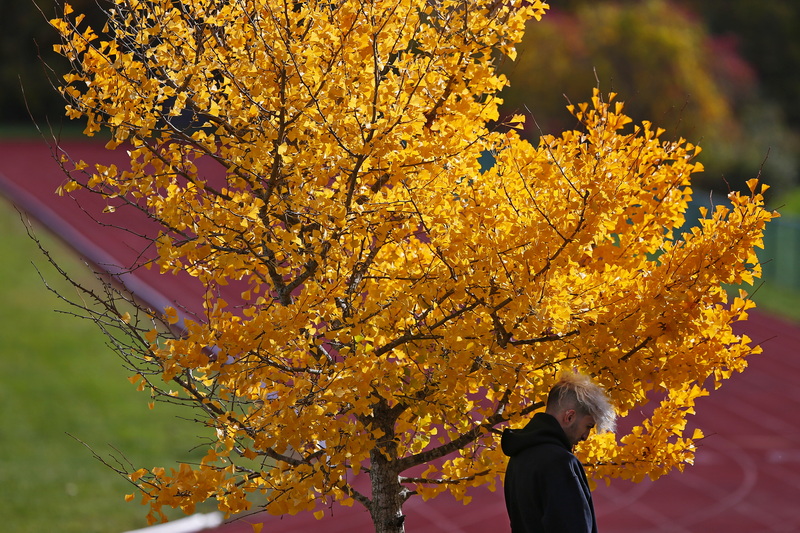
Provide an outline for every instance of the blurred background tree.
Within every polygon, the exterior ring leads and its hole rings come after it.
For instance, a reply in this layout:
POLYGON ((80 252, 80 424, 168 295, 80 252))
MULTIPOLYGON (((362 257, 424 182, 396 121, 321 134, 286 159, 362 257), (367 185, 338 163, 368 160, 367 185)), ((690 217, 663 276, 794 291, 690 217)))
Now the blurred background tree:
MULTIPOLYGON (((564 109, 565 103, 579 101, 596 86, 619 93, 629 114, 637 121, 649 120, 667 128, 669 136, 681 136, 699 144, 706 150, 699 156, 707 171, 694 180, 697 186, 725 193, 730 189, 741 189, 744 182, 762 170, 765 181, 771 184, 777 194, 795 186, 798 179, 798 144, 796 130, 800 122, 792 123, 785 109, 792 106, 779 75, 800 62, 800 32, 791 32, 800 18, 800 4, 777 1, 761 9, 752 2, 702 2, 655 0, 623 1, 553 0, 552 11, 541 24, 530 25, 516 62, 505 66, 512 85, 504 93, 507 114, 522 112, 532 118, 527 127, 532 137, 573 127, 572 118, 564 109), (781 29, 776 40, 763 25, 780 17, 781 29), (761 57, 766 54, 783 68, 762 67, 761 57), (759 12, 757 17, 748 16, 749 11, 759 12)), ((800 71, 789 75, 800 84, 800 71)))
POLYGON ((800 127, 800 109, 795 102, 800 90, 800 34, 800 3, 793 0, 771 0, 766 2, 758 0, 704 0, 700 2, 689 0, 681 0, 681 4, 692 9, 702 17, 712 35, 737 47, 743 58, 751 64, 758 76, 759 88, 764 96, 778 104, 783 109, 788 124, 794 128, 800 127))

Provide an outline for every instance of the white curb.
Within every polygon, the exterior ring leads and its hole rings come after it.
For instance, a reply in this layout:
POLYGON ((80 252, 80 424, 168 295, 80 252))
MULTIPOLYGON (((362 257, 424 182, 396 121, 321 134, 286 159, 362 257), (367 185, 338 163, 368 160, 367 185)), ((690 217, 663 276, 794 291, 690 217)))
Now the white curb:
POLYGON ((223 521, 223 517, 222 513, 216 512, 205 514, 200 513, 188 517, 156 525, 141 529, 131 530, 123 533, 193 533, 208 528, 219 526, 223 521))

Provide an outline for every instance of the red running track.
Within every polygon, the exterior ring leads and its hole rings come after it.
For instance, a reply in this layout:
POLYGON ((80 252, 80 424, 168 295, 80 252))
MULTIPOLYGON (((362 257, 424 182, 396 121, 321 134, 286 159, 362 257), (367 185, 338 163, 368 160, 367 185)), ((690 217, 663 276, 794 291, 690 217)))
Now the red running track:
MULTIPOLYGON (((740 329, 764 347, 764 354, 750 358, 750 368, 726 381, 721 389, 697 401, 697 414, 690 423, 703 429, 707 436, 700 445, 695 465, 652 482, 633 483, 619 482, 597 488, 594 495, 601 533, 745 533, 800 532, 800 333, 797 326, 756 312, 740 329)), ((122 281, 148 304, 163 308, 180 295, 188 314, 199 309, 198 285, 186 276, 161 276, 150 270, 119 268, 134 265, 145 241, 131 233, 115 229, 111 224, 147 232, 147 218, 132 208, 121 207, 113 214, 101 212, 106 203, 94 197, 78 196, 81 206, 69 198, 56 196, 55 190, 65 179, 46 144, 40 142, 0 142, 0 193, 62 238, 90 262, 122 273, 122 281)), ((473 491, 473 503, 466 507, 445 495, 427 503, 415 498, 406 504, 407 531, 415 533, 501 533, 509 531, 501 491, 492 493, 485 489, 473 491)), ((320 530, 330 533, 371 531, 369 515, 359 507, 347 508, 336 507, 319 522, 307 514, 291 517, 246 516, 207 532, 211 533, 251 533, 250 521, 264 520, 263 532, 296 533, 320 530)), ((63 145, 72 157, 107 163, 119 161, 120 154, 108 152, 93 142, 70 142, 63 145)))

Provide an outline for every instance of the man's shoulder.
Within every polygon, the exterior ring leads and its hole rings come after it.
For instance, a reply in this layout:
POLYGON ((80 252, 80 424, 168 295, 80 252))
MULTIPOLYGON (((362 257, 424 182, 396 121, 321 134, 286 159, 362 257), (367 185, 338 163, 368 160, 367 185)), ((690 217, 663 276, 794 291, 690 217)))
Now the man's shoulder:
POLYGON ((519 458, 525 460, 539 460, 569 461, 577 458, 573 455, 569 450, 559 443, 553 442, 540 442, 527 447, 518 453, 519 458))

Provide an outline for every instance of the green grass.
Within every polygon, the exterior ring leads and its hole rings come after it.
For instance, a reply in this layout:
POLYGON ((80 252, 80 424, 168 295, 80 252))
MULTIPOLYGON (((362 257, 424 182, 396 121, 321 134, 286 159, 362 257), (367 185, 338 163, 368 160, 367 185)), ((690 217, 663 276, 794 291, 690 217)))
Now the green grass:
MULTIPOLYGON (((117 448, 138 467, 174 466, 178 460, 198 461, 201 453, 193 449, 203 428, 180 418, 172 406, 157 404, 154 410, 148 409, 149 394, 137 392, 130 383, 118 357, 105 345, 105 339, 92 323, 54 311, 66 307, 47 291, 32 261, 51 283, 59 280, 26 234, 18 213, 0 199, 0 355, 0 401, 2 417, 0 428, 0 516, 4 533, 38 533, 49 531, 64 533, 120 532, 146 526, 147 507, 123 501, 124 494, 134 492, 128 482, 93 457, 90 451, 70 435, 90 445, 100 456, 107 457, 117 448)), ((81 273, 84 266, 56 242, 47 239, 47 246, 71 273, 81 273)), ((66 291, 64 283, 55 285, 66 291)))
POLYGON ((772 201, 770 207, 779 211, 783 215, 800 216, 800 187, 791 190, 772 201))
POLYGON ((769 282, 764 282, 763 284, 757 285, 757 289, 749 288, 746 289, 756 303, 759 311, 786 319, 800 324, 800 306, 797 305, 800 300, 800 292, 789 288, 781 287, 769 282))

